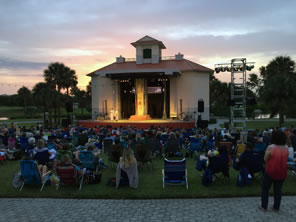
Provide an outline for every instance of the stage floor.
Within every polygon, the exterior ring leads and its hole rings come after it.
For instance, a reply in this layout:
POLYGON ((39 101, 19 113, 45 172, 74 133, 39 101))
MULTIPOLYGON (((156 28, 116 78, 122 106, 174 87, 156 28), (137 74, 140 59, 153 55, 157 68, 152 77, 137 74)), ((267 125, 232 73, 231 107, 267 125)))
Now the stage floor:
POLYGON ((152 125, 156 127, 175 128, 185 128, 185 129, 189 128, 193 128, 195 125, 194 121, 170 120, 172 119, 165 120, 159 119, 154 119, 142 121, 132 121, 125 119, 127 120, 120 120, 116 121, 108 120, 91 120, 79 121, 78 124, 83 126, 87 128, 93 128, 97 126, 104 126, 102 127, 110 126, 118 128, 121 126, 124 127, 130 126, 134 126, 139 129, 147 129, 151 127, 152 125))

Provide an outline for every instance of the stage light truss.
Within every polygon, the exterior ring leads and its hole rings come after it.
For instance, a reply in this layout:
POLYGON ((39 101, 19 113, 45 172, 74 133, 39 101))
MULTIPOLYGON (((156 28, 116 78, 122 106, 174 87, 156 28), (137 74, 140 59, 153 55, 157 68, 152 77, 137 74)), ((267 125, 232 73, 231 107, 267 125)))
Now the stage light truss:
POLYGON ((232 70, 236 72, 240 71, 243 72, 244 70, 249 71, 251 71, 254 67, 254 62, 249 62, 245 64, 245 66, 241 63, 236 63, 233 67, 231 63, 229 63, 215 64, 215 71, 216 73, 223 72, 232 72, 232 70))
POLYGON ((246 72, 251 71, 254 67, 255 62, 247 62, 245 58, 235 58, 231 60, 231 63, 223 63, 215 65, 215 73, 224 72, 231 72, 231 84, 230 103, 229 101, 231 115, 230 124, 232 129, 241 129, 244 135, 246 135, 246 72))

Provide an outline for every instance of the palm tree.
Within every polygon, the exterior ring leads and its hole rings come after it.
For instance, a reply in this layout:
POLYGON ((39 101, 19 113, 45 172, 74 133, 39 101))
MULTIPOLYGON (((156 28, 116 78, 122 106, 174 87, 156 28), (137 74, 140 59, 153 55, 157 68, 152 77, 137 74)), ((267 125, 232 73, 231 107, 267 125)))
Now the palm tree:
MULTIPOLYGON (((62 89, 66 89, 67 94, 69 97, 69 88, 71 88, 76 87, 77 83, 77 77, 74 70, 72 70, 68 67, 67 67, 62 63, 54 62, 56 63, 51 63, 45 71, 44 69, 44 75, 46 82, 52 84, 55 88, 57 90, 58 94, 56 94, 55 102, 54 107, 55 105, 55 115, 56 117, 56 108, 58 111, 58 122, 60 122, 60 98, 61 98, 60 94, 62 89)), ((56 118, 55 117, 55 122, 56 122, 56 118)))
POLYGON ((21 99, 24 110, 24 115, 26 115, 27 106, 29 102, 31 99, 31 91, 26 87, 24 86, 22 87, 17 91, 18 95, 20 98, 21 99))

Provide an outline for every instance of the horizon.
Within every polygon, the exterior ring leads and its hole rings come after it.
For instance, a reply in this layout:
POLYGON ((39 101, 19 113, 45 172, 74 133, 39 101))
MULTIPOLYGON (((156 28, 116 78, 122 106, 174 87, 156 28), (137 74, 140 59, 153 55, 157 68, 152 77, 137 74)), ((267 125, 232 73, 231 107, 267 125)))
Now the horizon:
MULTIPOLYGON (((2 30, 0 38, 0 95, 5 94, 9 95, 16 94, 18 89, 23 85, 31 89, 36 83, 44 81, 43 72, 51 62, 61 62, 76 71, 79 88, 85 89, 90 79, 87 74, 114 62, 116 57, 120 55, 127 58, 135 58, 136 52, 134 47, 129 44, 147 35, 163 42, 167 49, 163 50, 163 56, 173 56, 179 52, 183 54, 185 58, 214 70, 214 64, 227 63, 233 58, 241 57, 247 58, 247 62, 255 62, 255 68, 250 72, 259 74, 259 68, 266 65, 277 56, 290 56, 292 60, 296 61, 296 14, 294 10, 296 2, 289 0, 282 2, 265 0, 258 2, 254 0, 238 3, 234 0, 228 0, 226 4, 216 0, 211 2, 194 0, 182 2, 165 0, 161 1, 151 0, 140 2, 136 1, 116 0, 105 2, 90 1, 86 3, 82 1, 73 2, 68 0, 50 2, 33 0, 23 2, 13 1, 1 2, 0 12, 0 23, 2 30)), ((230 82, 230 73, 214 74, 220 81, 230 82)))

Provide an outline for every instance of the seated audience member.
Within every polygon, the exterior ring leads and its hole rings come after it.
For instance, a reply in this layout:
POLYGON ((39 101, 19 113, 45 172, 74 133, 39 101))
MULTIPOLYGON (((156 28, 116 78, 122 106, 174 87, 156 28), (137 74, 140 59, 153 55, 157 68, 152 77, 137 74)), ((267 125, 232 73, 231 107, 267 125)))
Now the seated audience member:
POLYGON ((253 152, 253 143, 251 142, 247 142, 245 151, 241 153, 238 157, 233 163, 233 165, 234 169, 239 170, 241 168, 246 168, 251 158, 250 158, 253 152))
POLYGON ((81 168, 75 164, 72 163, 72 157, 67 153, 66 153, 61 157, 60 161, 57 162, 57 166, 67 166, 72 165, 77 171, 78 175, 82 175, 82 173, 83 173, 81 168))
POLYGON ((257 137, 257 133, 256 131, 252 131, 248 137, 247 138, 247 142, 251 142, 252 143, 252 147, 254 148, 257 142, 258 143, 263 143, 263 140, 262 139, 257 137))
POLYGON ((35 143, 36 142, 34 137, 30 137, 28 140, 28 146, 26 152, 29 157, 33 157, 34 153, 35 143))
MULTIPOLYGON (((115 138, 115 144, 112 144, 110 150, 110 155, 109 160, 113 162, 118 163, 120 159, 120 158, 122 155, 123 147, 120 143, 120 139, 117 135, 115 138)), ((124 144, 127 144, 126 140, 125 142, 124 140, 124 144)))
POLYGON ((228 154, 226 146, 221 146, 217 149, 213 150, 209 150, 206 155, 201 155, 197 161, 197 170, 203 170, 207 167, 213 168, 213 169, 218 167, 218 161, 215 160, 218 160, 223 159, 228 161, 228 154), (220 158, 215 158, 218 157, 220 158))
POLYGON ((138 176, 137 161, 131 149, 132 148, 124 148, 122 157, 120 157, 120 160, 117 166, 116 175, 116 186, 118 189, 119 185, 125 185, 130 184, 128 185, 132 188, 137 188, 138 186, 138 176))
POLYGON ((176 153, 180 151, 179 144, 179 142, 176 137, 175 133, 171 132, 169 135, 167 142, 165 147, 166 153, 168 156, 175 156, 176 153))
POLYGON ((288 166, 292 166, 296 165, 296 158, 293 156, 295 156, 294 151, 294 149, 292 145, 291 139, 292 138, 288 137, 287 142, 289 152, 288 161, 288 166))
POLYGON ((227 147, 225 146, 220 146, 218 149, 218 151, 209 151, 208 155, 209 157, 209 168, 212 169, 213 173, 219 172, 223 172, 225 176, 228 176, 228 170, 230 161, 228 152, 227 151, 227 147))
POLYGON ((243 153, 241 153, 237 159, 233 162, 233 165, 234 169, 239 170, 241 173, 248 174, 249 179, 251 179, 254 175, 256 173, 265 171, 264 170, 264 154, 259 152, 254 152, 253 149, 253 145, 251 142, 247 142, 246 149, 243 153))
POLYGON ((51 154, 48 149, 49 148, 45 147, 45 143, 43 139, 39 139, 37 142, 37 146, 34 151, 35 153, 33 157, 33 159, 37 161, 38 165, 39 171, 42 172, 42 175, 46 174, 48 170, 47 164, 48 164, 50 160, 49 158, 51 154))

